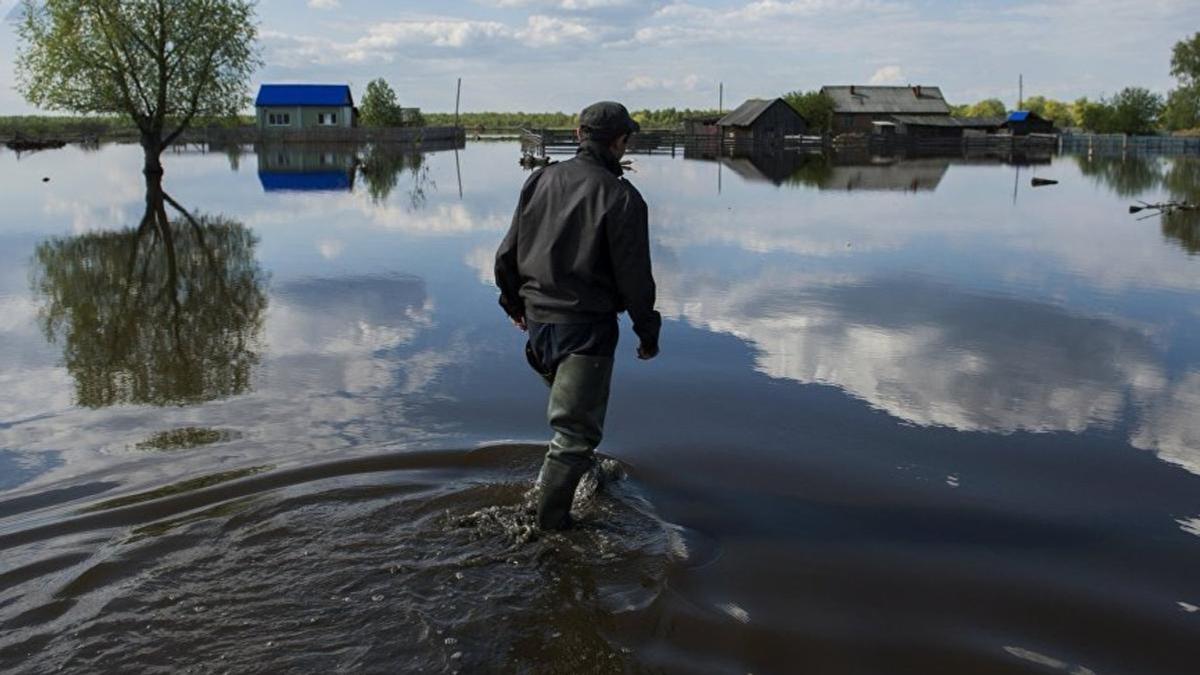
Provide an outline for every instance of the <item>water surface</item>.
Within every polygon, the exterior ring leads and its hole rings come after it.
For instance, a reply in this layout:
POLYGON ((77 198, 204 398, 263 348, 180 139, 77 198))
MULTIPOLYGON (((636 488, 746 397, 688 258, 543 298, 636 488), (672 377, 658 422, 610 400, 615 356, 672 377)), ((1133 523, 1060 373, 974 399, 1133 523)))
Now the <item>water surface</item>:
POLYGON ((818 673, 1192 673, 1200 656, 1200 222, 1190 214, 1129 214, 1131 203, 1200 198, 1200 162, 1181 157, 944 158, 636 156, 632 179, 650 203, 653 255, 664 321, 662 357, 638 363, 626 322, 604 449, 628 475, 587 495, 581 530, 544 537, 531 530, 525 497, 545 439, 545 390, 521 359, 522 338, 497 308, 490 264, 524 178, 516 144, 482 143, 426 154, 374 148, 185 149, 167 155, 163 200, 148 199, 137 146, 113 145, 0 158, 0 551, 0 667, 17 672, 195 670, 818 673), (1031 189, 1032 175, 1060 183, 1031 189))

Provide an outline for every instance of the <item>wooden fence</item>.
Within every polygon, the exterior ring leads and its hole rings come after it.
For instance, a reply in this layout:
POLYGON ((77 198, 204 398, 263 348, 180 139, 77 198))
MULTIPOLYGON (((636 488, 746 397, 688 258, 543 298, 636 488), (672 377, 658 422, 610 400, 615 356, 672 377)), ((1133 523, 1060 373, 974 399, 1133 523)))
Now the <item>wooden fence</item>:
POLYGON ((1104 135, 1081 135, 1071 134, 1060 137, 1060 151, 1068 153, 1097 153, 1107 155, 1120 154, 1143 155, 1165 155, 1196 154, 1200 153, 1200 137, 1158 136, 1130 136, 1118 134, 1104 135))

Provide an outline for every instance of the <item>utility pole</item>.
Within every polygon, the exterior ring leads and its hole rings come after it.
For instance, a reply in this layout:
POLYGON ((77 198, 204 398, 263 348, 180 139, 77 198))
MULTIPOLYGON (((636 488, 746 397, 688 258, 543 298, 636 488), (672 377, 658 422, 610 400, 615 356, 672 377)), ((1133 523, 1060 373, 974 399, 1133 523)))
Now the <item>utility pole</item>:
POLYGON ((461 76, 457 80, 456 100, 455 109, 455 126, 461 126, 460 122, 459 111, 461 92, 461 76))
POLYGON ((719 113, 723 113, 723 81, 719 85, 719 105, 718 109, 719 113))
POLYGON ((1023 109, 1023 74, 1019 74, 1019 94, 1018 99, 1017 110, 1019 111, 1023 109))

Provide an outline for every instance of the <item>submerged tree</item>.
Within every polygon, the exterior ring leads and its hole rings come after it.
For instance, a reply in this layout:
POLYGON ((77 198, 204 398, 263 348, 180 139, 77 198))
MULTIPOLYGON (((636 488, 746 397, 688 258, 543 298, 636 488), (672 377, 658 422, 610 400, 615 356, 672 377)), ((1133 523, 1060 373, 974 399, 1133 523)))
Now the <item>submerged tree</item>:
POLYGON ((365 126, 376 127, 397 127, 402 126, 404 122, 402 110, 397 100, 396 93, 383 78, 376 78, 368 83, 363 97, 360 103, 359 114, 361 123, 365 126))
POLYGON ((258 363, 257 340, 267 303, 264 274, 254 257, 256 238, 243 224, 225 218, 190 214, 163 192, 156 179, 148 179, 145 214, 137 228, 48 239, 37 247, 34 257, 32 284, 40 300, 42 328, 49 341, 61 343, 66 367, 75 381, 77 404, 92 408, 121 404, 179 405, 202 402, 246 392, 250 389, 252 369, 258 363), (167 204, 180 216, 168 219, 167 204))
POLYGON ((144 171, 149 175, 162 174, 161 153, 197 119, 234 116, 249 103, 247 85, 249 76, 260 63, 256 49, 257 31, 252 0, 45 0, 39 3, 24 0, 24 15, 18 31, 22 43, 17 58, 18 88, 27 100, 42 108, 84 113, 129 115, 139 130, 145 155, 144 171))
POLYGON ((798 90, 784 95, 784 99, 806 120, 810 132, 826 133, 832 130, 835 103, 828 95, 819 90, 806 92, 798 90))

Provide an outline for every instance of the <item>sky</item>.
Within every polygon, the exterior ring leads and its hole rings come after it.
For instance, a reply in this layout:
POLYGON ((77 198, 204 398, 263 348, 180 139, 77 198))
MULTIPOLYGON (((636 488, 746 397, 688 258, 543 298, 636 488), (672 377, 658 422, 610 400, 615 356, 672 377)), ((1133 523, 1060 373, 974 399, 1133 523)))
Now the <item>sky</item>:
MULTIPOLYGON (((409 0, 259 0, 258 11, 263 67, 250 82, 347 82, 359 97, 369 80, 384 76, 398 93, 401 104, 431 111, 453 111, 456 78, 463 78, 463 111, 576 111, 596 99, 616 99, 633 108, 716 108, 719 84, 723 82, 727 109, 746 99, 835 84, 916 84, 940 86, 950 103, 968 103, 995 96, 1015 108, 1018 76, 1024 75, 1025 94, 1065 99, 1106 95, 1133 84, 1164 93, 1174 85, 1168 69, 1172 44, 1200 30, 1200 0, 464 0, 457 2, 416 2, 409 0)), ((35 113, 15 89, 14 65, 18 44, 13 21, 4 21, 0 33, 0 114, 35 113)), ((0 16, 9 15, 17 0, 0 0, 0 16)))

